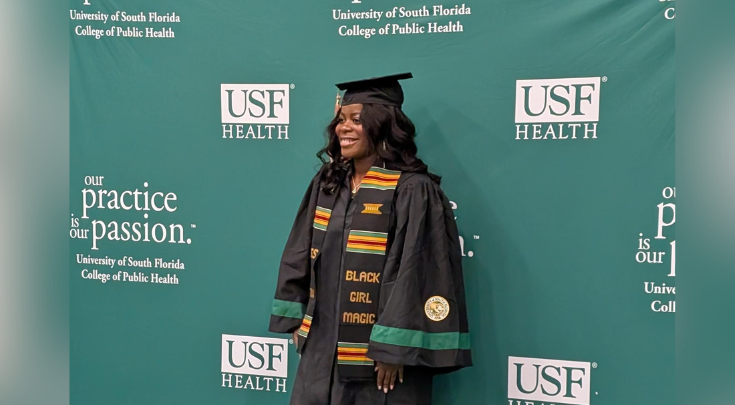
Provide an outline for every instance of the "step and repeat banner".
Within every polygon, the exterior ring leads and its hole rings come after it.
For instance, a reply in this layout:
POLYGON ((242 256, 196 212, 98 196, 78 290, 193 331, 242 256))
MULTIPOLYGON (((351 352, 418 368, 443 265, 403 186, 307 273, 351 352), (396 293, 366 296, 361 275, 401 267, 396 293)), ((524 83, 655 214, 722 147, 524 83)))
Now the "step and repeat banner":
POLYGON ((654 0, 489 1, 427 2, 423 0, 217 1, 71 0, 69 10, 71 93, 70 253, 71 323, 71 401, 72 405, 173 404, 288 404, 299 358, 287 336, 267 332, 280 256, 302 195, 320 164, 314 154, 324 145, 324 130, 333 115, 337 82, 411 71, 415 78, 404 82, 404 110, 417 126, 419 155, 441 176, 460 230, 474 366, 436 379, 433 392, 436 404, 579 405, 664 404, 674 403, 675 237, 674 129, 674 2, 654 0))

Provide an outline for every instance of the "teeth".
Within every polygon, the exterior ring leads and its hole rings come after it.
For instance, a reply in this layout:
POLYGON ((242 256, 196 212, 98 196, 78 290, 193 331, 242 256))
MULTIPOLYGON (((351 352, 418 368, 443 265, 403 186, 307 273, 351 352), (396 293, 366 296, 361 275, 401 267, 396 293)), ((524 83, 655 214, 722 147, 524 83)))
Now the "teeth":
POLYGON ((342 138, 344 139, 340 139, 340 144, 341 146, 345 146, 353 144, 357 142, 357 140, 356 139, 352 139, 342 138))

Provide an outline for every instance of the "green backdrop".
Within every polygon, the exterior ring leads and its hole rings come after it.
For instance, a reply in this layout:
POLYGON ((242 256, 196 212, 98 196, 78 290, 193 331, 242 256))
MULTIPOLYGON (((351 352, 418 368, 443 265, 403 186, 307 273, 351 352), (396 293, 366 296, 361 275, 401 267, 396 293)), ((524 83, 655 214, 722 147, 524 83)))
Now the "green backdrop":
POLYGON ((323 132, 332 115, 337 82, 409 71, 416 77, 404 83, 406 113, 417 125, 419 154, 443 180, 442 187, 453 203, 462 239, 474 367, 435 380, 434 396, 436 404, 669 404, 674 402, 674 284, 674 3, 654 0, 486 1, 468 0, 463 3, 425 3, 413 0, 333 0, 318 2, 71 0, 69 18, 71 42, 71 250, 71 404, 287 404, 298 360, 294 347, 267 329, 280 255, 302 195, 318 166, 315 154, 324 143, 323 132), (164 268, 157 260, 182 263, 184 268, 164 268))

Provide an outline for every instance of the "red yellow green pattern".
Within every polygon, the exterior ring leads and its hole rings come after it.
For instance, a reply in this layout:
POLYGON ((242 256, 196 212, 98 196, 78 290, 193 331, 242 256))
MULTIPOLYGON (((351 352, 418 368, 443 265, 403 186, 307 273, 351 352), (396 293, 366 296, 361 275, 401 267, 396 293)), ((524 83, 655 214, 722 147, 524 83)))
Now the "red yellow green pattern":
POLYGON ((366 354, 368 349, 368 344, 358 343, 338 342, 338 364, 353 365, 367 365, 371 366, 374 365, 373 360, 369 359, 366 354))
POLYGON ((361 182, 360 188, 364 189, 368 188, 373 189, 384 190, 395 189, 401 174, 401 171, 394 171, 372 166, 361 182))
POLYGON ((346 251, 356 253, 363 253, 384 255, 386 250, 387 240, 387 233, 355 230, 351 230, 348 239, 346 251))
POLYGON ((302 321, 302 324, 298 331, 298 335, 305 338, 307 337, 310 330, 311 323, 312 321, 312 317, 308 315, 305 315, 302 321))
POLYGON ((316 208, 313 227, 322 231, 326 231, 331 214, 332 210, 317 206, 316 208))

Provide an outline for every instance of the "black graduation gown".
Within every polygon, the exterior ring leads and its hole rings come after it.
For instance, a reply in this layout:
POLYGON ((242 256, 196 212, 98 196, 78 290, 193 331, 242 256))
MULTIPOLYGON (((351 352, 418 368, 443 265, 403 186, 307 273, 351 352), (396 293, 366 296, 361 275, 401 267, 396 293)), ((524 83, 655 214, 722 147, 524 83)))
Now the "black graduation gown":
MULTIPOLYGON (((291 399, 291 405, 365 405, 384 404, 427 405, 431 403, 431 386, 433 375, 454 370, 471 364, 458 234, 449 202, 437 184, 424 173, 404 173, 396 187, 390 223, 389 244, 381 288, 379 310, 376 324, 382 328, 368 349, 368 357, 374 360, 404 365, 404 381, 386 394, 379 390, 375 381, 341 382, 336 357, 339 316, 339 295, 345 248, 354 210, 348 180, 340 188, 328 225, 316 273, 316 303, 307 342, 303 347, 291 399), (437 294, 449 301, 450 316, 445 323, 430 320, 425 313, 426 299, 437 294)), ((300 327, 303 312, 285 311, 278 305, 298 303, 305 306, 309 299, 311 233, 319 187, 319 173, 312 181, 301 203, 282 258, 270 326, 271 332, 292 332, 300 327)))

